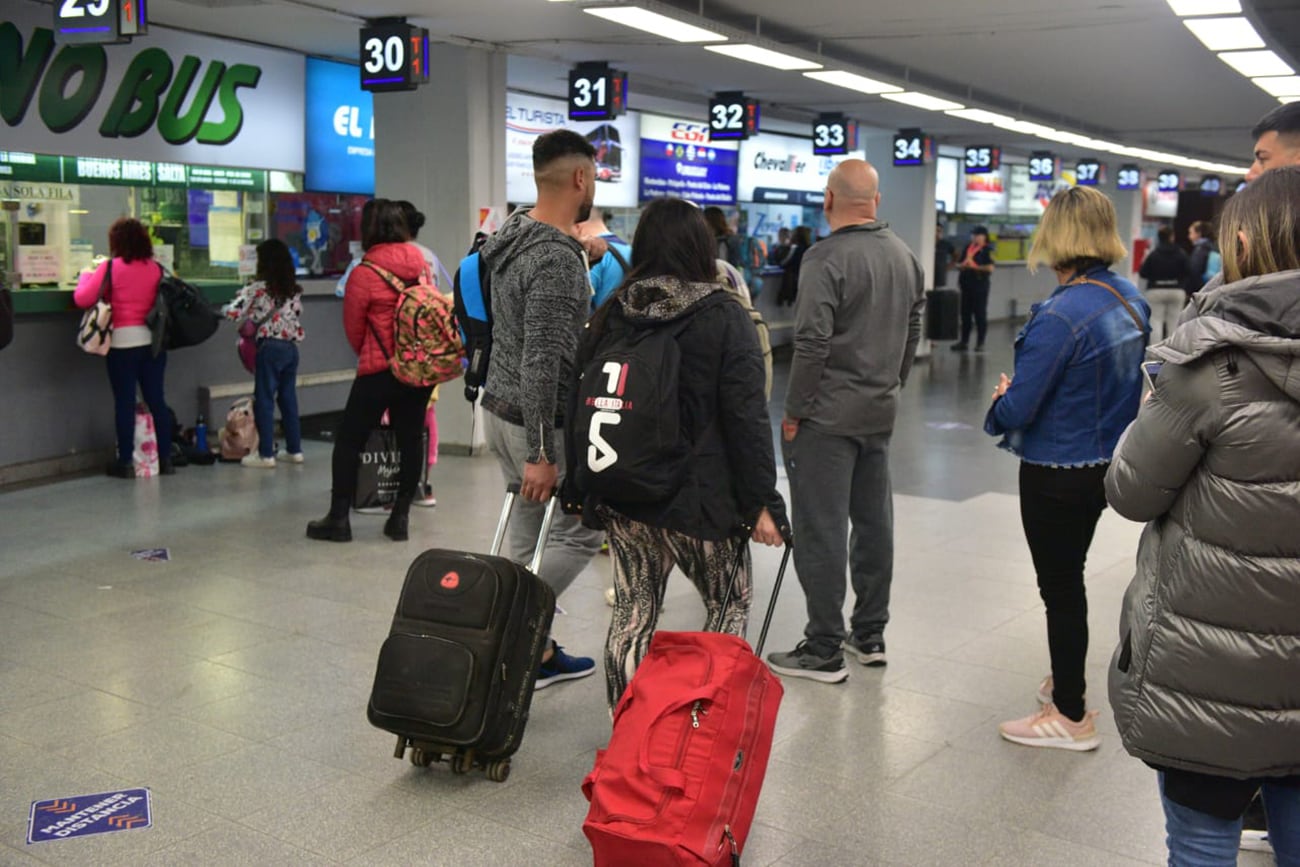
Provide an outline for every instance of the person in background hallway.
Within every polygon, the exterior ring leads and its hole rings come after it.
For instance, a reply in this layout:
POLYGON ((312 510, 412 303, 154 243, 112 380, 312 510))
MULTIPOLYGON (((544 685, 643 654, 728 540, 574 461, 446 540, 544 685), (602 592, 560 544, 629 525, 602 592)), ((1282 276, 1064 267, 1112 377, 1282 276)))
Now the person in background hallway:
POLYGON ((1267 171, 1289 165, 1300 165, 1300 102, 1293 102, 1278 107, 1265 116, 1252 130, 1251 135, 1255 140, 1253 152, 1254 161, 1246 176, 1246 182, 1253 181, 1267 171))
POLYGON ((767 264, 772 265, 780 265, 788 254, 790 249, 791 235, 790 228, 782 227, 778 230, 777 241, 771 248, 768 253, 767 260, 767 264))
POLYGON ((165 351, 153 356, 151 332, 145 321, 154 305, 163 271, 153 257, 153 248, 147 229, 135 218, 120 218, 109 229, 110 258, 95 269, 81 274, 73 298, 77 308, 86 309, 96 304, 110 264, 112 268, 110 284, 105 287, 104 297, 112 306, 111 346, 105 359, 114 400, 117 458, 107 466, 107 475, 120 478, 135 478, 133 463, 137 385, 154 419, 161 475, 169 475, 175 472, 171 456, 172 420, 164 397, 164 381, 167 358, 165 351))
MULTIPOLYGON (((595 150, 585 137, 564 129, 538 136, 532 150, 538 204, 530 211, 518 210, 484 245, 481 253, 492 269, 493 352, 483 400, 487 441, 500 465, 506 484, 520 484, 522 499, 509 526, 508 555, 524 563, 534 554, 546 503, 564 480, 565 466, 562 431, 567 393, 582 328, 589 315, 591 292, 584 247, 577 239, 577 225, 591 216, 596 181, 595 150)), ((556 514, 539 575, 561 596, 601 548, 602 532, 585 527, 577 516, 556 514)), ((591 658, 570 656, 551 639, 536 682, 536 689, 594 674, 595 663, 591 658)))
POLYGON ((783 454, 790 484, 793 525, 798 544, 794 550, 795 566, 806 597, 808 619, 803 640, 791 651, 768 654, 769 666, 777 673, 832 683, 846 680, 845 652, 866 666, 886 664, 884 633, 888 620, 893 561, 893 515, 888 454, 899 394, 908 377, 920 338, 925 275, 913 252, 878 217, 880 198, 878 172, 864 160, 848 159, 831 171, 823 207, 833 233, 808 251, 801 274, 794 334, 794 353, 782 426, 783 454), (850 573, 856 600, 847 631, 843 616, 846 567, 850 573))
POLYGON ((1262 788, 1269 839, 1281 867, 1300 864, 1300 607, 1300 376, 1300 165, 1265 172, 1229 200, 1221 216, 1224 281, 1193 296, 1191 314, 1168 341, 1152 348, 1150 357, 1161 364, 1152 392, 1119 444, 1105 482, 1109 503, 1128 519, 1149 522, 1139 544, 1136 575, 1125 596, 1119 635, 1109 677, 1110 700, 1125 749, 1158 771, 1171 865, 1235 866, 1244 810, 1262 788))
POLYGON ((278 398, 286 446, 278 456, 280 460, 298 463, 304 462, 296 388, 299 355, 298 344, 306 337, 302 324, 301 287, 297 284, 293 262, 289 249, 282 241, 271 239, 257 245, 257 266, 255 281, 242 289, 225 310, 226 317, 236 322, 250 320, 257 325, 256 342, 254 413, 259 438, 258 453, 246 455, 241 461, 242 466, 253 468, 275 468, 277 461, 273 439, 275 406, 278 398))
POLYGON ((1109 198, 1093 187, 1076 187, 1056 193, 1043 215, 1027 260, 1031 270, 1047 263, 1061 283, 1047 300, 1034 305, 1016 341, 1014 378, 1002 374, 985 421, 985 432, 1004 437, 1000 445, 1020 458, 1019 483, 1021 519, 1046 611, 1051 673, 1038 687, 1039 711, 998 726, 1003 739, 1028 746, 1084 751, 1100 746, 1092 712, 1086 711, 1084 670, 1088 643, 1087 602, 1084 581, 1085 559, 1105 503, 1104 477, 1118 438, 1137 413, 1142 383, 1140 363, 1148 340, 1149 306, 1138 290, 1109 267, 1125 256, 1125 246, 1118 234, 1116 212, 1109 198))
MULTIPOLYGON (((713 237, 697 207, 679 198, 665 198, 650 202, 638 223, 630 279, 593 318, 580 346, 578 369, 590 361, 609 332, 677 323, 682 359, 679 391, 685 435, 692 450, 675 490, 658 502, 618 502, 585 495, 582 510, 587 524, 608 530, 616 593, 605 653, 608 705, 613 711, 648 648, 661 610, 664 587, 675 564, 693 582, 707 607, 704 629, 744 636, 750 607, 752 582, 748 551, 748 540, 776 546, 789 535, 777 479, 764 391, 765 375, 758 339, 748 313, 716 279, 713 237), (729 607, 722 608, 738 557, 741 561, 729 607)), ((586 460, 587 431, 566 431, 569 460, 586 460)), ((669 468, 662 469, 667 480, 675 477, 669 468)), ((570 393, 576 411, 576 383, 570 393)))
POLYGON ((1218 272, 1211 266, 1216 262, 1221 262, 1221 256, 1215 242, 1215 233, 1212 225, 1205 221, 1196 221, 1189 226, 1188 237, 1193 246, 1189 258, 1189 269, 1187 279, 1184 285, 1185 293, 1188 298, 1201 290, 1218 272))
POLYGON ((975 352, 983 351, 987 333, 987 312, 990 290, 991 275, 995 268, 992 246, 989 241, 988 230, 983 226, 975 226, 971 232, 971 240, 960 257, 958 265, 959 271, 958 283, 961 294, 961 340, 950 348, 954 351, 964 351, 968 349, 972 330, 976 332, 975 352))
POLYGON ((606 251, 598 257, 588 251, 591 263, 590 275, 593 293, 591 307, 593 311, 601 306, 624 281, 625 270, 630 267, 632 248, 630 244, 608 228, 606 221, 611 215, 593 210, 591 217, 577 226, 580 239, 599 238, 607 245, 606 251))
POLYGON ((934 256, 934 289, 946 287, 948 272, 953 263, 956 252, 955 247, 944 235, 944 226, 941 222, 936 227, 936 238, 934 256))
POLYGON ((797 297, 802 262, 812 243, 811 229, 807 226, 798 226, 793 230, 791 245, 784 259, 779 263, 784 269, 781 285, 777 298, 778 305, 794 305, 797 297))
POLYGON ((716 248, 716 258, 724 260, 735 267, 743 270, 744 265, 741 238, 730 228, 725 212, 720 208, 713 205, 704 209, 704 216, 715 238, 716 248))
POLYGON ((426 454, 422 440, 425 415, 432 388, 405 385, 391 371, 389 361, 395 349, 395 318, 398 293, 384 277, 367 263, 375 264, 406 283, 432 278, 421 252, 411 241, 402 204, 395 201, 377 198, 369 222, 363 225, 364 258, 348 278, 343 305, 344 329, 349 343, 358 356, 358 367, 336 435, 332 458, 332 495, 328 516, 307 525, 307 537, 315 540, 351 542, 349 512, 355 495, 360 455, 370 434, 387 411, 401 453, 398 493, 382 532, 395 542, 409 539, 409 510, 418 489, 426 454))
POLYGON ((1146 257, 1139 270, 1140 277, 1147 281, 1145 294, 1152 311, 1151 320, 1152 340, 1168 338, 1176 326, 1179 315, 1186 303, 1187 297, 1184 288, 1190 272, 1189 256, 1174 243, 1174 233, 1172 228, 1162 225, 1158 230, 1158 244, 1146 257))

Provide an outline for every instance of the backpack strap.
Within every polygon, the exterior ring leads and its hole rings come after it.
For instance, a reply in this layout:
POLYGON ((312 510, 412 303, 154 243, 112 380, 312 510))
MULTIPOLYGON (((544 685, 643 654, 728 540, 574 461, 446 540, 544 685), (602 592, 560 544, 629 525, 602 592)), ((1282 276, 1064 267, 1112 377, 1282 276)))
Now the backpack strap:
POLYGON ((1120 301, 1142 334, 1146 335, 1149 331, 1148 327, 1144 325, 1140 317, 1135 310, 1119 291, 1107 283, 1085 277, 1079 277, 1068 285, 1092 284, 1104 288, 1120 301))
POLYGON ((608 254, 613 255, 616 260, 619 264, 626 275, 632 271, 631 266, 627 260, 615 246, 612 242, 607 244, 608 250, 608 254))
POLYGON ((360 264, 366 266, 380 276, 395 291, 399 293, 407 288, 407 283, 388 270, 370 260, 362 258, 360 264))

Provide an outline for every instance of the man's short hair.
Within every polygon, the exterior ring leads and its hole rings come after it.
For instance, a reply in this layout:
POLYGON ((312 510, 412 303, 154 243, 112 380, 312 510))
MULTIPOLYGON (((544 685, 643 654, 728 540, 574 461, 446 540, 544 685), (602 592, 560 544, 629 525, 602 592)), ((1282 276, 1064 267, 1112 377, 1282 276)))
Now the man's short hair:
POLYGON ((1265 115, 1255 126, 1251 132, 1252 139, 1257 140, 1268 132, 1275 132, 1280 136, 1300 136, 1300 102, 1282 105, 1265 115))
POLYGON ((1175 236, 1174 230, 1170 227, 1166 225, 1163 225, 1158 228, 1157 232, 1158 242, 1168 244, 1174 242, 1175 236))
POLYGON ((535 173, 539 173, 557 161, 569 157, 578 156, 591 160, 595 159, 596 151, 593 145, 583 136, 568 129, 559 129, 539 136, 533 146, 533 165, 535 173))

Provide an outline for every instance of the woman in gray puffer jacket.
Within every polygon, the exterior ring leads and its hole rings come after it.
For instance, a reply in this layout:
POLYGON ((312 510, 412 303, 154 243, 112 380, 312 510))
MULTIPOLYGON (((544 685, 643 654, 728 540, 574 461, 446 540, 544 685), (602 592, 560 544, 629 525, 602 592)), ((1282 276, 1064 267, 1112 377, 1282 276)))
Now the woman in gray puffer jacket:
POLYGON ((1268 172, 1230 200, 1223 214, 1221 237, 1225 282, 1193 296, 1194 311, 1168 340, 1149 349, 1149 358, 1163 363, 1154 390, 1118 446, 1105 483, 1110 504, 1129 519, 1149 521, 1138 548, 1137 574, 1124 599, 1120 643, 1110 671, 1110 698, 1125 748, 1159 772, 1171 865, 1235 865, 1243 811, 1261 787, 1269 819, 1269 835, 1280 865, 1300 865, 1300 166, 1268 172))

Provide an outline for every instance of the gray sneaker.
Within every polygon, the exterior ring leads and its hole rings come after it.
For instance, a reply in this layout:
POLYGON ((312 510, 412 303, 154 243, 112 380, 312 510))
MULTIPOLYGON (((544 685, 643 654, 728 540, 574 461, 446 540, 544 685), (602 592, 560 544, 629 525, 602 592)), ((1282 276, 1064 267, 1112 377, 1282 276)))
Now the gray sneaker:
POLYGON ((841 652, 829 657, 820 656, 808 647, 807 640, 801 642, 791 652, 776 652, 768 655, 767 660, 771 669, 781 675, 806 678, 826 683, 837 683, 845 681, 849 674, 841 652))
POLYGON ((885 645, 882 639, 873 639, 858 645, 850 639, 843 643, 844 651, 855 658, 863 665, 873 667, 878 667, 886 665, 885 645))

